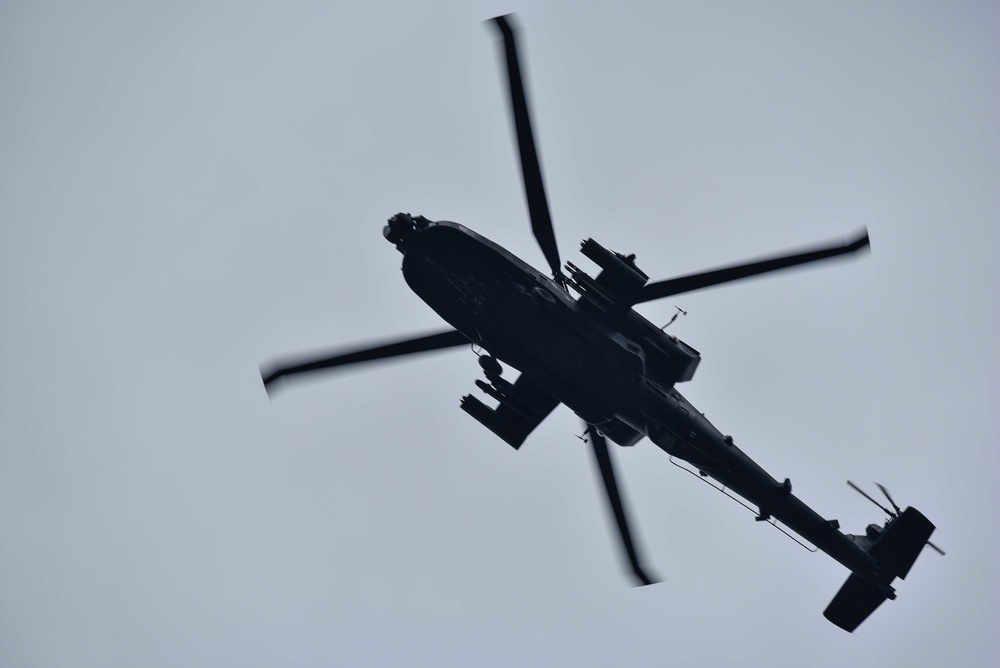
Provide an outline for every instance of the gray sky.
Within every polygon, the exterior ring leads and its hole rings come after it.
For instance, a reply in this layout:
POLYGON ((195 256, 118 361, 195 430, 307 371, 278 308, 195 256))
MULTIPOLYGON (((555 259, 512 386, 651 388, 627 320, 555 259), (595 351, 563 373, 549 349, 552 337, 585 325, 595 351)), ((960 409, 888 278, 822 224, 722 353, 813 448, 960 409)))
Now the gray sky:
POLYGON ((550 665, 976 665, 997 654, 996 436, 1000 141, 999 12, 990 2, 698 3, 118 3, 5 2, 0 8, 0 612, 0 664, 5 666, 550 665), (494 36, 480 21, 516 10, 549 199, 564 260, 589 236, 638 260, 657 279, 844 235, 868 225, 873 253, 860 261, 685 295, 642 309, 664 323, 676 304, 691 312, 671 329, 705 356, 697 377, 680 389, 774 476, 791 478, 798 496, 853 531, 882 515, 843 483, 880 481, 935 522, 946 559, 927 552, 888 602, 851 637, 820 616, 848 573, 828 557, 808 553, 680 470, 647 441, 615 454, 647 554, 664 583, 640 589, 628 586, 591 462, 572 413, 560 408, 516 453, 457 408, 480 372, 470 351, 459 350, 302 384, 268 401, 256 365, 272 356, 438 329, 441 321, 401 280, 398 253, 381 238, 382 221, 399 210, 463 222, 539 267, 545 264, 529 232, 494 36))

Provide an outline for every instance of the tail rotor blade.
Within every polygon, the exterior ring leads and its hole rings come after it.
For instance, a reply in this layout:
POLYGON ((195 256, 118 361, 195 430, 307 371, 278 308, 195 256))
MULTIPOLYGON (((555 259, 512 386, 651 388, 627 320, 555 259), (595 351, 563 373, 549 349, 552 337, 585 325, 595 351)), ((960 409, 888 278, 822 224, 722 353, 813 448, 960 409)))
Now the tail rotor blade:
POLYGON ((945 556, 945 552, 940 548, 933 543, 929 541, 927 541, 926 545, 930 547, 936 551, 942 556, 945 556))
POLYGON ((863 496, 881 509, 890 517, 896 517, 897 514, 885 507, 864 491, 848 479, 847 484, 863 496))
POLYGON ((897 514, 901 512, 900 507, 895 503, 886 487, 879 483, 875 483, 878 488, 879 488, 889 501, 892 506, 895 510, 897 514))
POLYGON ((261 374, 264 385, 269 394, 274 390, 276 381, 293 375, 417 353, 430 351, 468 344, 470 341, 463 333, 454 330, 390 343, 354 351, 340 352, 320 357, 294 361, 286 360, 271 364, 261 368, 261 374))
POLYGON ((524 188, 533 232, 555 277, 561 274, 561 264, 556 242, 532 128, 525 90, 519 62, 514 30, 510 24, 509 15, 494 18, 495 23, 503 38, 510 94, 510 102, 518 143, 524 188))
POLYGON ((795 253, 721 268, 648 284, 642 288, 636 303, 640 303, 755 276, 796 266, 855 253, 871 245, 866 231, 861 235, 847 242, 827 245, 795 253))
POLYGON ((649 577, 642 568, 629 528, 628 516, 618 488, 607 442, 594 426, 588 426, 589 438, 607 495, 608 500, 619 530, 624 548, 632 570, 641 585, 649 585, 658 581, 649 577))

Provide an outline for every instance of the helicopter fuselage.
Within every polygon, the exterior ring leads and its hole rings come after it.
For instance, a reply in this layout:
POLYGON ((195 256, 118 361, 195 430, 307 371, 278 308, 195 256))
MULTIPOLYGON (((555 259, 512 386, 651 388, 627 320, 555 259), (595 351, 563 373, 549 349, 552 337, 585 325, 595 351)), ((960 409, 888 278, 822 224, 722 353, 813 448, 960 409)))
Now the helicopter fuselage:
POLYGON ((639 584, 656 582, 643 568, 616 480, 608 441, 631 447, 645 436, 672 457, 690 464, 693 474, 711 478, 755 506, 758 521, 778 520, 852 571, 823 614, 827 620, 851 632, 886 599, 896 598, 891 583, 897 577, 904 578, 935 528, 916 508, 901 510, 882 488, 894 509, 882 530, 873 525, 862 535, 843 534, 837 521, 825 519, 793 495, 790 479, 779 482, 749 457, 676 390, 677 384, 692 380, 701 359, 698 351, 638 314, 633 305, 860 252, 870 245, 867 230, 856 238, 653 282, 634 264, 635 256, 613 252, 588 238, 579 251, 602 269, 594 276, 561 261, 545 191, 513 29, 507 15, 493 19, 502 40, 512 118, 531 229, 551 272, 551 279, 495 243, 458 224, 399 213, 389 219, 382 233, 403 255, 402 272, 410 288, 455 329, 305 359, 288 360, 260 372, 269 394, 282 379, 323 370, 472 344, 486 380, 475 379, 476 387, 498 403, 492 408, 472 393, 461 397, 460 408, 516 450, 561 402, 579 415, 587 425, 585 433, 631 570, 639 584), (520 373, 513 381, 506 379, 503 363, 520 373))
POLYGON ((604 316, 587 299, 574 299, 565 288, 493 242, 456 223, 418 220, 411 228, 386 230, 386 236, 404 255, 402 270, 409 287, 448 323, 499 360, 525 374, 589 424, 597 426, 621 444, 630 445, 644 435, 670 455, 688 463, 757 506, 760 520, 774 517, 858 575, 873 577, 877 561, 852 537, 840 532, 838 522, 823 518, 792 494, 789 480, 780 482, 761 468, 676 390, 673 383, 689 379, 694 367, 688 364, 678 377, 677 353, 664 354, 669 347, 697 355, 689 346, 667 335, 632 310, 604 316), (625 425, 634 438, 615 438, 623 432, 614 425, 625 425))

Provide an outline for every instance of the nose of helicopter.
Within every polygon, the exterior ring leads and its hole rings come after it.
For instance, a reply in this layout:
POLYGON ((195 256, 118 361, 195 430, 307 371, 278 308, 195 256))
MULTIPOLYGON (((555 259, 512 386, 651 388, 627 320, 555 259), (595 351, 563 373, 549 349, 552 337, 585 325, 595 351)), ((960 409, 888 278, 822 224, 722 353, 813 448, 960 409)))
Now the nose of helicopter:
POLYGON ((407 213, 397 213, 389 219, 383 229, 383 235, 388 241, 396 246, 402 252, 407 242, 417 230, 423 229, 429 226, 431 221, 421 216, 414 217, 407 213))

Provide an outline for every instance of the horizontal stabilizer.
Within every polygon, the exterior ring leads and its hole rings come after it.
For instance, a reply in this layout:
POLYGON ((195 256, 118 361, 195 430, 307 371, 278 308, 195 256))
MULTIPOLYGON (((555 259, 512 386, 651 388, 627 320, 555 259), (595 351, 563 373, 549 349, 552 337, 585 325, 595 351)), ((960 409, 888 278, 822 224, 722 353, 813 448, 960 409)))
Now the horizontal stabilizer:
POLYGON ((855 574, 852 574, 823 613, 828 620, 837 626, 849 632, 853 632, 887 597, 876 583, 855 574))

